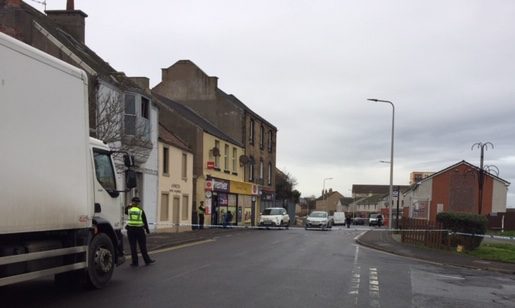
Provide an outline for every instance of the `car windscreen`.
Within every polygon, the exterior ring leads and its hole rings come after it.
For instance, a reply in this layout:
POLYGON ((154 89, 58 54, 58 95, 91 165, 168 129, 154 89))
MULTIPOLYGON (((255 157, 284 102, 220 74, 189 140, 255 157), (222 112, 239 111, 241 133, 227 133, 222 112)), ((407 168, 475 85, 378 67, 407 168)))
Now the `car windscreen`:
POLYGON ((327 215, 327 213, 321 212, 314 212, 309 215, 311 217, 326 217, 327 215))
POLYGON ((268 208, 270 209, 265 209, 262 214, 263 215, 281 215, 282 213, 282 209, 278 209, 268 208))

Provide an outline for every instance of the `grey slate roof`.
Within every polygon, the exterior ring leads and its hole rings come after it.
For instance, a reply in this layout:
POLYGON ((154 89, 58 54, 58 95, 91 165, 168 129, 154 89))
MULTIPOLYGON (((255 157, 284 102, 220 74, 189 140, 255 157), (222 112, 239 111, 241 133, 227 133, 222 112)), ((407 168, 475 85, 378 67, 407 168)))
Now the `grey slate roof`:
MULTIPOLYGON (((60 27, 46 15, 42 13, 26 3, 22 2, 20 8, 54 37, 63 45, 70 50, 86 64, 94 70, 96 74, 102 76, 103 74, 105 80, 116 84, 122 88, 129 89, 146 94, 143 90, 126 76, 124 74, 117 71, 99 56, 85 44, 80 42, 60 27)), ((76 63, 70 63, 76 66, 81 67, 76 63)))
MULTIPOLYGON (((355 194, 373 194, 371 195, 380 194, 389 194, 389 185, 378 185, 358 184, 353 184, 352 189, 352 193, 355 194)), ((400 187, 401 192, 408 190, 411 186, 409 185, 393 185, 393 190, 396 191, 398 186, 400 187)))
POLYGON ((174 146, 178 148, 186 151, 192 153, 192 151, 185 141, 184 141, 179 137, 172 132, 167 129, 163 125, 159 124, 159 140, 170 145, 174 146))
POLYGON ((239 146, 244 148, 244 145, 240 142, 235 140, 227 135, 206 119, 201 116, 196 112, 192 109, 184 105, 171 100, 152 91, 152 96, 158 104, 164 106, 173 110, 208 133, 223 140, 239 146))

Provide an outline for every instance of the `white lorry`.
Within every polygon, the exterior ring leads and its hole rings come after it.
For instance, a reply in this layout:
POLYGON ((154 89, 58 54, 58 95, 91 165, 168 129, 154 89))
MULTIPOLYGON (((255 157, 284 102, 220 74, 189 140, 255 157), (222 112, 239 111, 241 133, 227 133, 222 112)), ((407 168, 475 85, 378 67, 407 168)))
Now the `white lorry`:
MULTIPOLYGON (((124 262, 122 230, 124 195, 120 187, 109 147, 98 139, 89 138, 88 107, 88 78, 83 71, 6 35, 0 33, 0 264, 0 286, 45 276, 54 275, 56 283, 67 283, 71 280, 81 280, 95 288, 102 288, 110 281, 115 266, 124 262)), ((132 158, 126 154, 124 158, 127 165, 125 189, 135 188, 135 175, 130 169, 132 158)))

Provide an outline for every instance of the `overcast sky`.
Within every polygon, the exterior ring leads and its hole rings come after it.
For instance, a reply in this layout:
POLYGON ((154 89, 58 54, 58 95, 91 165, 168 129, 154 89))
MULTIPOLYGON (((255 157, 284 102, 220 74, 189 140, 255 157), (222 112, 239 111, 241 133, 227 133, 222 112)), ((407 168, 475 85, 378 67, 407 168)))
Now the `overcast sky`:
MULTIPOLYGON (((297 179, 302 196, 320 195, 324 178, 334 178, 326 181, 326 186, 350 197, 352 184, 389 184, 389 165, 379 161, 390 161, 392 108, 388 104, 366 102, 367 97, 393 101, 396 107, 395 126, 394 184, 408 184, 410 171, 438 171, 463 160, 479 166, 480 150, 470 148, 476 142, 492 142, 494 147, 485 152, 485 164, 498 166, 501 178, 515 184, 515 1, 507 0, 422 1, 266 0, 253 1, 233 0, 175 0, 127 1, 75 0, 75 8, 86 12, 86 43, 114 68, 131 76, 149 76, 152 86, 160 82, 161 70, 181 59, 190 59, 209 75, 219 77, 218 85, 224 91, 235 95, 248 106, 277 127, 277 166, 297 179)), ((47 0, 47 9, 65 9, 66 0, 47 0)), ((508 206, 515 207, 515 189, 510 187, 508 206)), ((43 10, 43 5, 28 1, 34 7, 43 10)))

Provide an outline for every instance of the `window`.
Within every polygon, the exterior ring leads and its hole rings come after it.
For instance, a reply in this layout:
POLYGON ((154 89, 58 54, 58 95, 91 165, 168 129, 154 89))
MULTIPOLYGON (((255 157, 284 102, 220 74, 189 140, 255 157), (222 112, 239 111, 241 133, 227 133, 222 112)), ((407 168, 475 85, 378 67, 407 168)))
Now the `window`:
POLYGON ((190 218, 189 211, 189 198, 187 195, 183 195, 182 198, 181 218, 183 220, 187 220, 190 218))
POLYGON ((232 160, 232 169, 233 173, 236 173, 237 171, 237 148, 235 147, 233 147, 232 160))
POLYGON ((260 129, 260 136, 259 145, 260 149, 263 149, 264 147, 264 128, 261 124, 260 129))
POLYGON ((219 140, 215 140, 215 143, 216 153, 214 153, 215 159, 215 168, 220 168, 220 151, 219 153, 220 144, 219 140))
POLYGON ((229 146, 230 145, 226 144, 224 146, 224 170, 229 170, 229 146))
POLYGON ((169 148, 167 147, 163 147, 163 151, 162 156, 163 154, 162 163, 163 161, 162 170, 162 174, 165 175, 169 175, 169 148))
POLYGON ((273 131, 271 130, 269 130, 268 137, 268 152, 272 152, 273 146, 273 131))
POLYGON ((141 116, 144 118, 149 119, 149 101, 147 98, 143 97, 141 97, 141 116))
POLYGON ((106 191, 111 192, 116 192, 116 185, 115 174, 110 155, 110 153, 99 150, 94 150, 94 160, 96 176, 98 181, 106 191))
POLYGON ((259 179, 262 180, 263 180, 264 176, 264 165, 262 160, 260 160, 259 167, 259 179))
POLYGON ((182 177, 183 179, 187 179, 187 155, 186 153, 182 153, 182 177))
POLYGON ((160 221, 167 221, 169 218, 169 197, 168 193, 162 193, 161 196, 160 218, 160 221))
POLYGON ((252 164, 249 164, 249 181, 251 181, 251 183, 254 179, 254 164, 250 163, 252 164))
POLYGON ((124 122, 125 134, 128 135, 136 135, 136 114, 135 97, 134 95, 126 94, 125 97, 125 111, 124 122))
POLYGON ((250 144, 254 144, 254 120, 252 119, 250 120, 249 137, 249 142, 250 144))
POLYGON ((267 184, 270 185, 272 184, 272 163, 269 162, 268 167, 268 179, 267 184))

